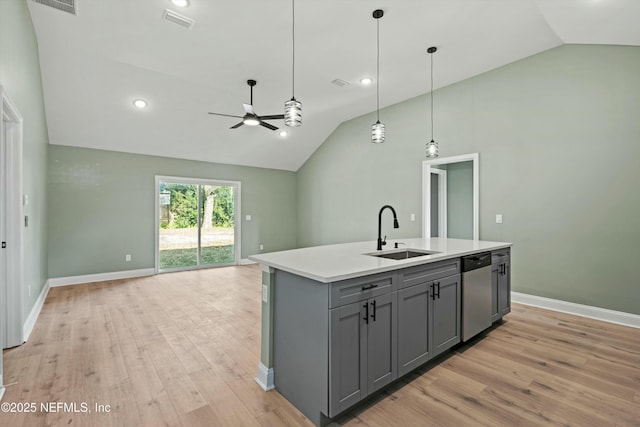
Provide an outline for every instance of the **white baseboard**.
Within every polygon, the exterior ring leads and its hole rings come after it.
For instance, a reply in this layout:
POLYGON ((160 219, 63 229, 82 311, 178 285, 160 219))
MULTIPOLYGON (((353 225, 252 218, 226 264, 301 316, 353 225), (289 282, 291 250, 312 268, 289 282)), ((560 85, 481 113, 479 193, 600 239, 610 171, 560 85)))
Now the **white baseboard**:
POLYGON ((263 389, 263 390, 268 391, 274 389, 274 375, 273 368, 267 368, 264 364, 260 363, 258 367, 258 371, 256 381, 263 389))
POLYGON ((247 258, 243 258, 239 261, 238 265, 248 265, 255 264, 255 262, 250 260, 247 258))
POLYGON ((94 274, 55 278, 49 279, 49 287, 55 287, 80 284, 97 282, 122 279, 133 278, 137 277, 150 276, 155 274, 155 268, 146 268, 148 269, 128 270, 124 271, 94 274))
POLYGON ((40 293, 24 323, 23 328, 23 339, 25 343, 29 338, 35 326, 37 320, 47 296, 50 288, 50 282, 51 281, 47 280, 44 285, 40 293))
POLYGON ((516 292, 512 292, 511 295, 512 302, 533 306, 556 311, 580 316, 636 328, 640 328, 640 315, 612 310, 569 302, 516 292))

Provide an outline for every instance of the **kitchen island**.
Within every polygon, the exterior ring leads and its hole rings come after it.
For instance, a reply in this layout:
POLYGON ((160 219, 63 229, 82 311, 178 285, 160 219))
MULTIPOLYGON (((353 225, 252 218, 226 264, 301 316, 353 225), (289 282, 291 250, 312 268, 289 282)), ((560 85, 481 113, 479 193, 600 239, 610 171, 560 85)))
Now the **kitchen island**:
POLYGON ((509 312, 510 243, 432 238, 391 241, 383 251, 375 251, 376 242, 362 242, 322 246, 257 255, 249 257, 263 266, 262 340, 261 359, 257 380, 266 390, 274 387, 317 425, 323 425, 365 398, 459 343, 461 339, 463 288, 461 277, 462 257, 477 254, 490 255, 496 265, 491 264, 493 288, 488 316, 493 322, 509 312), (389 259, 384 256, 396 257, 411 256, 405 259, 389 259))

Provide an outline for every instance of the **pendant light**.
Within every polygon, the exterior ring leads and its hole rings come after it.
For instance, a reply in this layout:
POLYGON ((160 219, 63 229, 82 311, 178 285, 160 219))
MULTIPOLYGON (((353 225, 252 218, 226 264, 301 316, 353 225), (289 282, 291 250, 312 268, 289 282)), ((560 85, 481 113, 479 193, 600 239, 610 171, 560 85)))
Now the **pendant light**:
POLYGON ((286 126, 293 127, 297 127, 301 126, 302 116, 302 111, 301 102, 297 101, 294 96, 295 86, 295 0, 292 0, 292 98, 284 103, 284 121, 286 126))
POLYGON ((426 158, 437 158, 439 155, 439 150, 438 143, 434 141, 433 134, 433 118, 434 114, 433 105, 433 54, 437 51, 437 47, 429 47, 427 51, 430 55, 431 59, 431 71, 430 78, 431 84, 430 99, 431 107, 430 111, 431 119, 431 141, 427 143, 426 148, 426 158))
POLYGON ((383 17, 384 13, 382 10, 378 9, 373 12, 372 16, 376 20, 377 30, 377 72, 376 83, 377 111, 377 119, 376 123, 372 125, 371 142, 374 143, 383 143, 385 139, 385 125, 379 121, 379 101, 380 71, 379 73, 380 65, 380 48, 379 25, 379 20, 383 17))

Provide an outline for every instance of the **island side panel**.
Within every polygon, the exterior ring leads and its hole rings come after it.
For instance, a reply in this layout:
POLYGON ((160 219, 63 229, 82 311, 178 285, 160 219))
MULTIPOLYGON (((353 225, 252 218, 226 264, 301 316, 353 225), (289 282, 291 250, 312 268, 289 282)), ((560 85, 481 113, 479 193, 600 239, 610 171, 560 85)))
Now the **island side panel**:
POLYGON ((275 276, 273 315, 274 325, 273 331, 274 347, 274 376, 276 389, 316 425, 325 424, 328 411, 328 365, 329 285, 276 269, 275 276))
POLYGON ((274 388, 273 371, 273 292, 275 276, 275 270, 265 265, 262 265, 262 292, 261 315, 261 354, 256 381, 266 392, 274 388))

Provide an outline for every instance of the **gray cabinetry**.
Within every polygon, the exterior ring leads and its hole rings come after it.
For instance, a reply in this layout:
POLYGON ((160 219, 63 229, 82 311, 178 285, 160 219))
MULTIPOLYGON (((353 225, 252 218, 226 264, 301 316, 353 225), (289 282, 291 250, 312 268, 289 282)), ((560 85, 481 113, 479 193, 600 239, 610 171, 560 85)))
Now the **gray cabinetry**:
POLYGON ((353 300, 355 295, 362 297, 360 301, 330 309, 329 348, 329 417, 334 416, 353 405, 363 398, 385 386, 397 378, 396 343, 396 292, 392 292, 393 276, 386 276, 369 282, 358 280, 339 283, 331 288, 332 302, 353 300), (348 297, 337 299, 333 295, 348 295, 348 297), (367 298, 371 294, 376 296, 367 298))
POLYGON ((431 353, 430 358, 435 357, 459 343, 461 339, 460 311, 461 297, 461 274, 456 274, 433 282, 432 290, 433 294, 431 300, 433 307, 431 311, 432 315, 431 341, 431 353))
POLYGON ((460 268, 459 259, 402 270, 400 274, 398 297, 398 374, 403 375, 460 342, 460 268), (411 286, 405 287, 408 282, 411 286))
POLYGON ((500 319, 505 315, 509 313, 511 308, 511 302, 510 295, 511 291, 510 284, 510 250, 508 248, 501 250, 492 252, 492 323, 500 319))
MULTIPOLYGON (((276 269, 275 273, 273 332, 273 369, 276 389, 317 425, 324 425, 368 396, 452 347, 461 341, 461 264, 460 257, 331 283, 324 283, 276 269)), ((501 250, 492 254, 495 304, 494 311, 500 317, 509 310, 509 251, 501 250)))
POLYGON ((398 375, 403 375, 428 361, 429 357, 430 296, 431 290, 428 282, 398 290, 398 375))

